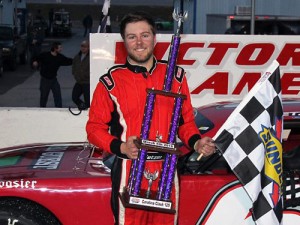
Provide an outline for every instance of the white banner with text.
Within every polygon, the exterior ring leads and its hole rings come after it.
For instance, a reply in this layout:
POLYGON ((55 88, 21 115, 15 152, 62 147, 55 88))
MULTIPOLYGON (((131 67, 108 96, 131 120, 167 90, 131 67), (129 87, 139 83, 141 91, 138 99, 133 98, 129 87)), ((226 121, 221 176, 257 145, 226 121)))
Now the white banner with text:
MULTIPOLYGON (((241 100, 259 79, 264 70, 275 60, 279 61, 282 81, 282 91, 283 97, 296 98, 300 98, 300 40, 298 36, 238 35, 198 35, 190 34, 181 36, 180 46, 177 60, 177 64, 185 69, 188 82, 192 98, 192 103, 195 107, 222 101, 241 100)), ((96 33, 90 35, 91 83, 91 94, 92 94, 98 82, 101 75, 107 73, 108 69, 114 65, 124 63, 126 59, 126 51, 122 40, 119 34, 96 33)), ((157 41, 154 52, 157 59, 162 59, 167 60, 168 58, 172 36, 171 34, 157 34, 157 41)))

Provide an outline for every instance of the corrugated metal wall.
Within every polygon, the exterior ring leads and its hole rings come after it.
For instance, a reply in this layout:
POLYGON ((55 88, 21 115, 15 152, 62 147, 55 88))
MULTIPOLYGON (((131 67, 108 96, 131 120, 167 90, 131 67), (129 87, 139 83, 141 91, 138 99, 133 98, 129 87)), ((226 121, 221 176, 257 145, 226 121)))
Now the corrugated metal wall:
MULTIPOLYGON (((208 32, 207 23, 207 15, 230 15, 234 14, 235 10, 235 6, 251 6, 252 0, 183 0, 184 4, 184 10, 187 10, 189 14, 189 18, 184 24, 184 33, 189 33, 204 34, 208 32)), ((300 16, 300 0, 255 0, 255 11, 256 15, 265 15, 288 16, 300 16)), ((181 0, 174 0, 174 7, 180 7, 181 0)))

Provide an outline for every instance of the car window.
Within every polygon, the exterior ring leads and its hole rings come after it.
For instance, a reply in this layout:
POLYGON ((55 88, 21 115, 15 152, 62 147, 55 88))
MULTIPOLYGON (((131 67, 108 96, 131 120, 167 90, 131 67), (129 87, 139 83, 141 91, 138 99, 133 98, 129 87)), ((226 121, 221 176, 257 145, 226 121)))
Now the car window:
POLYGON ((195 118, 195 122, 199 130, 201 135, 202 135, 213 129, 215 126, 213 122, 206 117, 199 111, 197 109, 193 109, 194 116, 195 118))
POLYGON ((283 150, 284 152, 288 152, 291 151, 296 148, 300 146, 300 128, 295 126, 288 126, 284 128, 283 134, 283 143, 282 141, 283 150))

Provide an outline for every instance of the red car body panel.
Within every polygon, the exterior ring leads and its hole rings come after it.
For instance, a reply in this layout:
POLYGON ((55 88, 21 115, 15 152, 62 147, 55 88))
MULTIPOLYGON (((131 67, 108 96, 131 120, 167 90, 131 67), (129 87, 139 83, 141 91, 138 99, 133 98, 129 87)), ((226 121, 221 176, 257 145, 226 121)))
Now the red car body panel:
POLYGON ((197 221, 202 214, 209 202, 212 198, 216 191, 223 187, 224 185, 229 183, 237 178, 233 174, 221 175, 217 175, 189 175, 181 176, 180 186, 181 188, 180 194, 179 213, 179 225, 187 224, 185 225, 192 224, 196 224, 197 221))
MULTIPOLYGON (((51 144, 17 147, 22 156, 18 163, 9 167, 0 169, 0 175, 2 182, 0 196, 11 196, 29 199, 43 206, 48 209, 65 225, 83 225, 95 224, 95 221, 100 221, 104 225, 109 225, 113 224, 113 218, 110 205, 111 182, 109 172, 104 169, 101 165, 95 162, 101 162, 102 157, 96 158, 89 157, 92 148, 88 147, 83 151, 85 144, 58 143, 56 144, 51 144), (59 153, 63 152, 64 154, 57 169, 34 169, 38 161, 41 154, 59 153), (15 187, 14 181, 18 181, 19 186, 15 187), (95 167, 95 165, 100 165, 99 168, 95 167), (51 148, 56 149, 50 151, 51 148)), ((187 175, 181 176, 180 183, 180 199, 179 218, 180 224, 195 224, 204 209, 214 194, 213 190, 217 190, 226 184, 237 179, 233 174, 219 175, 187 175)), ((8 153, 13 157, 19 156, 16 151, 8 153)), ((47 163, 49 165, 51 160, 49 159, 47 163)), ((9 150, 5 149, 2 153, 9 150)), ((6 156, 2 154, 3 159, 6 156)), ((42 166, 46 167, 46 163, 42 166)))
POLYGON ((7 161, 5 167, 0 168, 1 189, 0 196, 11 196, 29 199, 38 203, 48 209, 60 220, 62 224, 92 224, 104 217, 100 215, 109 215, 104 223, 113 224, 113 219, 109 203, 110 201, 111 183, 109 171, 105 171, 104 167, 96 168, 91 165, 97 165, 97 162, 101 162, 102 158, 93 159, 89 157, 93 149, 84 143, 58 143, 56 144, 39 144, 31 146, 25 146, 17 147, 18 150, 10 151, 13 149, 3 149, 1 153, 3 159, 8 156, 3 153, 8 152, 11 164, 7 161), (40 159, 47 154, 47 159, 42 160, 40 159), (14 161, 13 157, 21 157, 14 161))
MULTIPOLYGON (((113 224, 113 217, 110 206, 110 197, 111 189, 110 170, 103 164, 102 157, 102 152, 85 143, 53 143, 49 144, 37 144, 0 149, 0 198, 10 196, 28 199, 41 205, 53 213, 60 221, 63 225, 92 225, 96 224, 107 225, 113 224)), ((179 225, 185 225, 196 224, 200 217, 211 209, 209 205, 220 189, 238 179, 231 173, 225 169, 218 171, 216 170, 209 174, 180 174, 180 197, 178 217, 179 219, 179 225)), ((202 115, 201 121, 208 119, 208 123, 200 124, 199 129, 212 138, 219 128, 225 121, 234 108, 230 105, 219 104, 212 106, 207 106, 197 109, 202 115)), ((296 100, 284 105, 286 120, 296 121, 299 124, 300 101, 296 100)), ((300 145, 300 135, 295 135, 291 146, 300 145)), ((182 145, 182 151, 188 151, 182 145)), ((217 199, 214 204, 219 204, 217 199)))

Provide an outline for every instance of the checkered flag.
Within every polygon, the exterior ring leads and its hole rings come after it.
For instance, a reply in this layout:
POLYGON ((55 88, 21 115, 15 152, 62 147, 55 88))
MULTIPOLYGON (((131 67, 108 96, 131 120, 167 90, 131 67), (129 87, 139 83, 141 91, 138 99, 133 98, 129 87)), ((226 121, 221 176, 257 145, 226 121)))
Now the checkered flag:
POLYGON ((111 33, 111 29, 110 12, 110 8, 111 0, 104 0, 104 2, 102 10, 102 14, 100 20, 100 22, 97 33, 111 33))
POLYGON ((253 88, 233 112, 215 136, 214 138, 216 146, 222 153, 231 168, 243 185, 253 203, 253 207, 251 210, 253 220, 258 225, 277 225, 281 224, 282 216, 282 193, 281 189, 282 181, 282 148, 281 141, 283 108, 282 110, 281 89, 279 65, 277 61, 274 61, 253 88))

